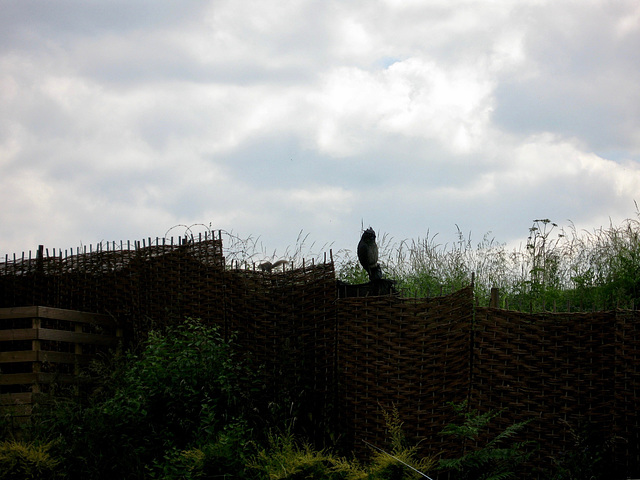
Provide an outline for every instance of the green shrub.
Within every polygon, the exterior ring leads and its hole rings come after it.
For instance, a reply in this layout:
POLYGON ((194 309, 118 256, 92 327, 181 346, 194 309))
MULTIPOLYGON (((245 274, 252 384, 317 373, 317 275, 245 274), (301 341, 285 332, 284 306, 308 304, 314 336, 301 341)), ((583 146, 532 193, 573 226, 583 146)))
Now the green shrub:
POLYGON ((337 459, 325 451, 316 451, 308 444, 298 445, 291 434, 270 437, 268 448, 260 451, 250 466, 257 472, 260 477, 272 480, 295 480, 300 479, 333 480, 348 479, 348 470, 345 466, 344 461, 337 459))
POLYGON ((509 426, 492 437, 488 432, 491 421, 502 413, 491 411, 484 413, 468 409, 465 401, 461 404, 451 404, 462 421, 460 424, 456 423, 447 425, 440 434, 455 437, 466 451, 461 457, 457 458, 440 460, 440 469, 451 472, 454 479, 485 480, 500 480, 512 478, 516 475, 515 470, 529 458, 532 453, 527 451, 528 442, 513 442, 513 437, 525 428, 529 421, 518 422, 509 426))
POLYGON ((230 343, 223 340, 217 328, 204 325, 196 320, 187 320, 182 324, 170 327, 162 332, 151 332, 139 355, 128 354, 124 363, 110 376, 111 383, 92 404, 84 407, 72 401, 58 403, 48 415, 44 415, 39 428, 47 435, 60 441, 59 449, 70 478, 142 478, 156 465, 166 464, 167 458, 173 458, 173 452, 218 442, 227 427, 246 425, 240 421, 250 404, 243 387, 251 382, 251 374, 236 357, 230 343))
POLYGON ((254 454, 256 448, 252 441, 248 439, 246 426, 242 421, 232 425, 228 425, 223 431, 219 433, 215 441, 182 450, 176 449, 165 453, 162 459, 155 460, 152 466, 147 467, 149 478, 156 478, 166 480, 182 480, 220 478, 230 478, 239 479, 247 477, 247 465, 254 454))
POLYGON ((417 445, 409 445, 402 428, 403 424, 400 419, 398 408, 394 406, 390 412, 382 410, 387 428, 389 439, 388 452, 375 446, 371 446, 374 452, 367 470, 367 479, 374 480, 405 480, 422 478, 436 467, 436 461, 430 457, 418 458, 417 445))
POLYGON ((40 480, 44 480, 57 478, 57 469, 60 462, 49 453, 50 444, 37 445, 32 443, 26 443, 14 441, 0 442, 0 480, 25 480, 29 479, 40 480))

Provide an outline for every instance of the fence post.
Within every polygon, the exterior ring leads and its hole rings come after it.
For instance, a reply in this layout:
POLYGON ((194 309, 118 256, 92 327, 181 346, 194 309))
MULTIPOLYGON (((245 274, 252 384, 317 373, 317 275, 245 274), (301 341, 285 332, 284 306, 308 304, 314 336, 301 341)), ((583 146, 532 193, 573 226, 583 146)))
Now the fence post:
POLYGON ((40 353, 41 345, 39 332, 41 325, 41 318, 37 317, 32 318, 32 328, 34 332, 31 349, 35 354, 36 361, 32 362, 32 371, 35 375, 35 380, 32 385, 31 390, 32 394, 40 394, 40 380, 39 375, 41 371, 40 353))
POLYGON ((491 289, 489 307, 492 308, 498 308, 499 306, 499 288, 495 287, 492 287, 491 289))
POLYGON ((38 275, 40 275, 44 273, 44 247, 43 245, 39 245, 36 260, 36 271, 38 275))

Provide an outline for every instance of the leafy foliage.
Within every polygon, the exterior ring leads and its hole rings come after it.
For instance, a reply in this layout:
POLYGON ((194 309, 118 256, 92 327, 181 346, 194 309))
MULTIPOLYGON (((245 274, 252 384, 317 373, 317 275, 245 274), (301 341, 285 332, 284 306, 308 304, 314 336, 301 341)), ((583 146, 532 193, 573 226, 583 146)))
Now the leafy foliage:
POLYGON ((30 479, 37 480, 43 480, 59 478, 58 473, 59 460, 52 456, 49 451, 52 445, 48 444, 41 444, 27 443, 15 441, 0 442, 0 480, 26 480, 30 479))
POLYGON ((239 422, 228 426, 213 439, 202 444, 198 444, 186 449, 175 448, 164 453, 161 459, 154 459, 151 465, 146 466, 146 478, 168 480, 184 480, 214 478, 245 478, 246 472, 246 464, 256 448, 249 436, 245 422, 239 422))
POLYGON ((589 422, 581 419, 572 424, 562 421, 566 426, 572 442, 571 447, 553 456, 555 468, 553 473, 548 476, 553 480, 587 480, 605 478, 622 478, 623 474, 616 465, 612 452, 615 441, 620 439, 610 435, 604 435, 593 428, 589 422))
POLYGON ((436 461, 430 457, 418 458, 418 445, 410 445, 405 436, 397 407, 394 405, 391 411, 382 410, 388 432, 390 453, 374 447, 374 453, 368 471, 368 479, 379 479, 404 480, 424 478, 425 473, 433 470, 436 466, 436 461))
POLYGON ((448 424, 440 434, 454 437, 462 443, 466 451, 461 457, 452 459, 444 459, 440 461, 440 468, 447 471, 454 472, 454 478, 459 479, 482 480, 500 480, 514 477, 516 468, 528 459, 531 453, 526 451, 529 442, 515 442, 510 445, 506 445, 517 434, 524 429, 529 421, 519 422, 511 425, 494 436, 485 440, 491 421, 502 413, 490 411, 483 413, 468 408, 466 403, 460 404, 451 404, 457 414, 462 419, 462 424, 448 424), (481 439, 485 441, 484 445, 480 446, 481 439))
POLYGON ((195 320, 187 320, 182 324, 169 328, 163 332, 151 332, 140 354, 130 353, 110 378, 112 386, 90 405, 83 407, 72 401, 58 403, 49 415, 43 416, 39 429, 59 442, 60 455, 68 461, 68 471, 77 473, 78 478, 142 478, 146 472, 161 469, 168 459, 175 457, 175 452, 212 444, 204 450, 206 459, 211 459, 224 450, 225 444, 236 440, 238 436, 249 436, 243 419, 250 405, 244 386, 251 384, 251 374, 236 357, 229 342, 224 341, 215 327, 206 326, 195 320))

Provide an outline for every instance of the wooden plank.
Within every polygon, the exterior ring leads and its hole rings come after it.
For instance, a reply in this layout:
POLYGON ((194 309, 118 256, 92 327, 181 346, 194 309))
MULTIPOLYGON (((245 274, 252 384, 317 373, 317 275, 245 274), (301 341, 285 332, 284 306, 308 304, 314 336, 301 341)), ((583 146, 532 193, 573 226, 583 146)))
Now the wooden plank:
MULTIPOLYGON (((74 352, 78 356, 82 355, 83 351, 82 345, 81 343, 77 343, 73 346, 75 347, 74 352)), ((77 323, 75 325, 75 333, 82 334, 83 332, 83 327, 81 324, 77 323)), ((80 372, 80 367, 79 363, 75 363, 77 364, 74 364, 74 374, 78 375, 80 372)))
POLYGON ((40 340, 58 341, 72 343, 79 343, 105 346, 114 345, 118 342, 118 336, 114 335, 105 335, 73 332, 61 330, 47 329, 40 328, 38 329, 31 328, 29 329, 20 329, 0 330, 0 341, 40 340))
POLYGON ((28 351, 16 351, 0 352, 0 363, 30 362, 38 361, 38 352, 30 350, 28 351))
POLYGON ((33 362, 41 362, 60 363, 75 364, 76 362, 80 364, 88 364, 96 358, 95 355, 87 354, 77 354, 65 352, 59 352, 42 350, 40 351, 22 351, 0 352, 0 363, 33 362))
POLYGON ((43 318, 56 319, 89 324, 111 326, 115 325, 115 320, 109 316, 105 315, 79 311, 46 307, 39 307, 39 316, 43 318))
POLYGON ((4 319, 35 318, 44 318, 61 320, 89 324, 111 326, 115 325, 115 320, 107 315, 71 310, 40 306, 26 306, 22 307, 0 308, 0 321, 4 319))
POLYGON ((96 355, 84 354, 78 354, 63 352, 44 351, 42 349, 38 354, 38 361, 45 362, 74 364, 76 363, 84 365, 91 363, 91 361, 96 359, 96 355))
POLYGON ((0 406, 9 406, 16 405, 29 404, 33 403, 34 398, 33 393, 29 392, 22 392, 18 393, 0 394, 0 406))
POLYGON ((490 296, 489 307, 492 308, 499 308, 499 288, 495 287, 492 287, 490 292, 490 296))
POLYGON ((29 306, 25 307, 0 308, 0 320, 5 319, 30 318, 38 316, 38 306, 29 306))
POLYGON ((117 344, 118 337, 114 335, 105 335, 73 332, 60 330, 46 329, 39 329, 37 338, 40 340, 58 341, 72 343, 76 343, 106 346, 117 344))
POLYGON ((17 374, 4 374, 0 375, 0 385, 27 385, 35 383, 38 378, 38 373, 19 373, 17 374))
MULTIPOLYGON (((32 330, 38 335, 39 330, 41 325, 41 319, 37 317, 32 319, 32 330)), ((41 362, 34 362, 31 364, 33 373, 41 373, 41 362)), ((40 340, 34 339, 32 342, 32 350, 36 352, 40 352, 40 340)), ((32 392, 36 393, 40 393, 40 385, 36 384, 32 386, 32 392)))
POLYGON ((43 384, 50 384, 54 383, 63 384, 87 383, 89 379, 70 374, 46 373, 38 373, 37 376, 38 383, 43 384))
POLYGON ((38 329, 28 328, 30 329, 18 329, 0 330, 0 341, 11 341, 30 340, 34 340, 38 339, 38 329))
POLYGON ((83 382, 89 380, 70 374, 48 373, 34 372, 34 373, 0 374, 0 385, 29 385, 57 383, 64 384, 72 384, 78 382, 83 382))

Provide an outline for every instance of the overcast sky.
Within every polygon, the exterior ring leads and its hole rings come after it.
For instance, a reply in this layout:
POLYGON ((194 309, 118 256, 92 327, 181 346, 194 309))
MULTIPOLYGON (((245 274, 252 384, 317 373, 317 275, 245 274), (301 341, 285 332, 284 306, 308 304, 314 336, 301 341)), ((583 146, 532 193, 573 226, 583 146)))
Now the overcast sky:
POLYGON ((0 255, 36 249, 39 244, 58 249, 111 241, 161 237, 175 225, 201 224, 247 237, 257 237, 268 252, 284 252, 303 232, 317 248, 355 249, 363 224, 397 240, 421 238, 436 232, 443 243, 454 238, 457 227, 479 242, 488 231, 501 243, 523 242, 534 219, 548 218, 559 224, 591 229, 636 216, 635 200, 640 201, 640 3, 636 0, 348 0, 253 1, 117 0, 0 0, 0 255))

